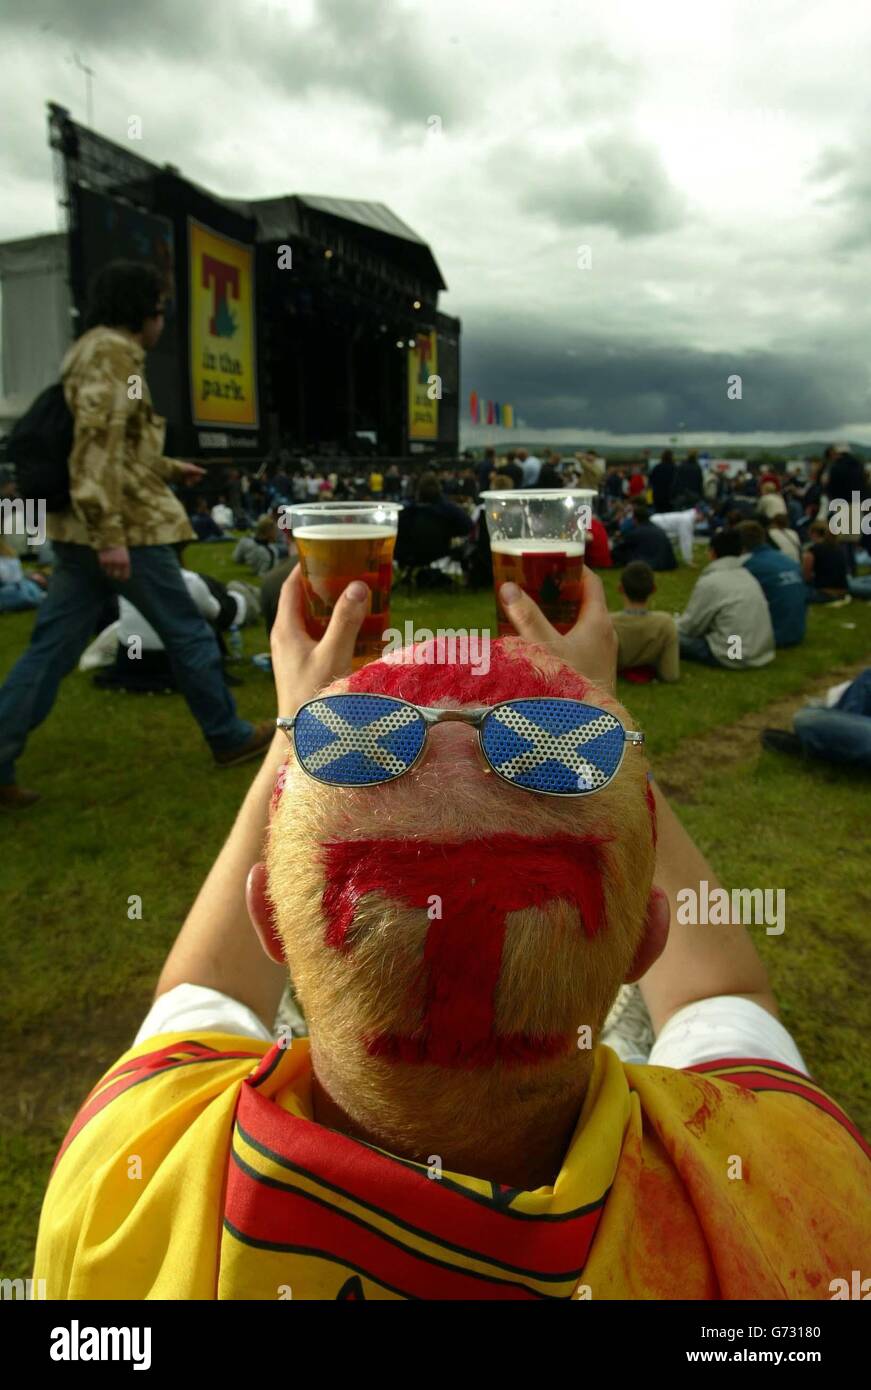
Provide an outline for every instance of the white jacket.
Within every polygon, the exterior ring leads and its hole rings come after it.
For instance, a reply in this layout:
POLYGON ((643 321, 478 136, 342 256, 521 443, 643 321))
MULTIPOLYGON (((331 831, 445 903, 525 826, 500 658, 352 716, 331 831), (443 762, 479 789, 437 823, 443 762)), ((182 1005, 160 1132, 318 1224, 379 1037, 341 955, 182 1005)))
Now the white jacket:
POLYGON ((678 619, 679 634, 689 637, 704 637, 718 661, 726 668, 759 667, 768 664, 775 656, 775 643, 768 605, 762 588, 756 579, 746 570, 740 557, 726 556, 711 562, 699 577, 686 610, 678 619))

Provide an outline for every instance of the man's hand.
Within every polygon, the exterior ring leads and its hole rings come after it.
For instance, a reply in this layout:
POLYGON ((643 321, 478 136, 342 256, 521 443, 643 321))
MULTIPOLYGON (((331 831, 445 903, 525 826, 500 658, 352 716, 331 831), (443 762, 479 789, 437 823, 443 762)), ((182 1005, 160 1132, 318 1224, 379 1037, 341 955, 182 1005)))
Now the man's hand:
POLYGON ((501 586, 499 595, 506 613, 520 636, 526 640, 546 647, 578 672, 611 694, 615 695, 618 640, 607 606, 602 582, 596 574, 585 566, 582 573, 582 591, 579 617, 574 627, 565 635, 560 634, 548 621, 533 600, 514 584, 506 583, 501 586))
POLYGON ((99 564, 108 578, 115 580, 125 580, 129 579, 131 571, 129 551, 125 545, 102 550, 98 552, 99 564))
POLYGON ((202 478, 206 476, 206 470, 200 466, 190 462, 178 461, 180 467, 182 471, 181 481, 187 486, 193 485, 202 478))
POLYGON ((282 586, 276 617, 271 633, 271 653, 280 715, 294 715, 298 708, 333 680, 350 673, 355 641, 368 610, 370 591, 362 580, 351 581, 337 601, 326 632, 320 641, 313 640, 307 633, 304 618, 304 599, 300 567, 296 565, 282 586))

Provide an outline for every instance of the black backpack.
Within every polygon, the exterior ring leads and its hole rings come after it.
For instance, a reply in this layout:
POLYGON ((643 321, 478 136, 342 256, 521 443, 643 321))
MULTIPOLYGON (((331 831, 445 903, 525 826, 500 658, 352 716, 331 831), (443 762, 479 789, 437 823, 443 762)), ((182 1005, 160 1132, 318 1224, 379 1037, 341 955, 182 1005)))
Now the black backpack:
POLYGON ((73 445, 74 427, 73 417, 66 403, 62 383, 57 382, 40 393, 23 416, 15 424, 5 444, 6 456, 16 467, 18 493, 23 500, 43 501, 48 512, 64 511, 70 504, 70 484, 68 462, 73 445))

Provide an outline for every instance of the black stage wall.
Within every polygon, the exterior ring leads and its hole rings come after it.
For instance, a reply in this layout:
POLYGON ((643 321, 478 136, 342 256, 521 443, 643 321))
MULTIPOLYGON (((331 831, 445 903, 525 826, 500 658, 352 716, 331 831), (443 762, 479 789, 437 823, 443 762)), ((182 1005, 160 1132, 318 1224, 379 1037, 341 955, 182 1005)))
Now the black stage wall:
POLYGON ((51 105, 49 119, 50 143, 56 152, 69 217, 70 271, 72 301, 82 316, 93 274, 109 260, 121 258, 154 262, 163 272, 172 305, 162 340, 149 358, 148 373, 156 410, 168 419, 167 452, 183 458, 257 460, 279 445, 297 454, 387 457, 450 455, 458 449, 460 321, 438 313, 437 298, 445 283, 428 246, 383 204, 294 196, 250 202, 218 198, 186 180, 173 166, 159 167, 75 123, 63 108, 51 105), (431 438, 416 439, 409 429, 409 348, 420 334, 436 334, 441 393, 431 438))

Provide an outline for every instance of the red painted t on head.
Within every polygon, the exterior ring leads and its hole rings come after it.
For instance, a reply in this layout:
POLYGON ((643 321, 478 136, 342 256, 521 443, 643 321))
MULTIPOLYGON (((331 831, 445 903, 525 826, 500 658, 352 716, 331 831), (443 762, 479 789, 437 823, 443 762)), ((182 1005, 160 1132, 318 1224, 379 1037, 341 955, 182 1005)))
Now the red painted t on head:
MULTIPOLYGON (((320 847, 326 882, 322 897, 326 945, 340 952, 350 949, 347 938, 359 900, 373 891, 406 907, 427 908, 436 897, 441 911, 428 925, 421 965, 422 1021, 411 1037, 389 1032, 365 1039, 369 1053, 384 1059, 459 1068, 540 1062, 574 1046, 574 1035, 535 1036, 495 1033, 496 1002, 508 913, 564 899, 578 909, 586 935, 593 937, 605 926, 602 838, 563 835, 544 838, 504 834, 464 843, 399 838, 333 841, 320 847)), ((591 683, 565 665, 542 671, 520 649, 492 642, 488 671, 460 664, 376 662, 364 667, 347 680, 348 691, 388 695, 419 705, 489 706, 511 699, 539 696, 583 700, 595 692, 591 683)))
POLYGON ((468 1068, 502 1062, 531 1064, 565 1050, 572 1042, 562 1034, 534 1038, 517 1032, 499 1036, 494 1032, 496 999, 508 913, 562 899, 578 908, 586 935, 595 936, 605 924, 600 850, 603 840, 593 837, 557 836, 545 839, 506 834, 461 844, 400 839, 339 841, 322 846, 326 883, 322 900, 328 946, 343 951, 358 902, 365 894, 376 892, 407 907, 425 908, 437 901, 439 915, 428 926, 423 955, 423 1017, 413 1038, 390 1033, 366 1039, 371 1054, 391 1060, 468 1068))

